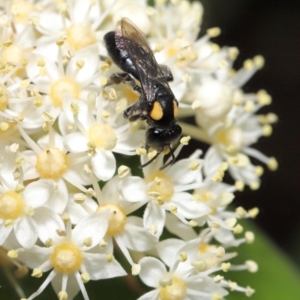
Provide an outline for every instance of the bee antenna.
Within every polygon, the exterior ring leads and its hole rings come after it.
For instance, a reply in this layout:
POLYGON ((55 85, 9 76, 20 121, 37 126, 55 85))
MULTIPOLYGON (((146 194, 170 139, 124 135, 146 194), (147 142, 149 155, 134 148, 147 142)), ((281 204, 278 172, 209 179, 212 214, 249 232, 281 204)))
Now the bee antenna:
POLYGON ((139 166, 140 169, 141 167, 141 169, 147 166, 155 160, 161 152, 157 152, 155 156, 150 159, 149 161, 144 164, 139 166))
POLYGON ((174 154, 174 152, 171 146, 170 145, 168 146, 171 154, 171 158, 172 157, 170 161, 161 167, 159 170, 162 170, 166 168, 174 163, 176 158, 174 154))

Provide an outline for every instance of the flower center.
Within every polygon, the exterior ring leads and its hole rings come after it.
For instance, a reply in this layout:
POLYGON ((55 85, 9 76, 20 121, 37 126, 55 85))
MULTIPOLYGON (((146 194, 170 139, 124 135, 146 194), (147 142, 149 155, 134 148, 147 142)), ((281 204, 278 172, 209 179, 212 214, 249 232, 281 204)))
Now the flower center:
POLYGON ((42 178, 49 179, 57 179, 61 177, 67 169, 68 167, 68 160, 67 155, 62 152, 57 148, 48 148, 44 150, 39 154, 37 156, 36 168, 42 178))
POLYGON ((97 211, 99 211, 106 208, 110 208, 112 210, 111 211, 108 224, 107 235, 112 236, 116 235, 123 231, 126 223, 127 219, 126 215, 124 211, 120 206, 109 203, 99 207, 98 206, 97 211))
POLYGON ((167 202, 170 200, 174 193, 174 184, 172 180, 162 172, 156 172, 151 175, 147 180, 149 182, 153 182, 154 180, 154 184, 150 187, 149 192, 151 192, 158 193, 159 197, 157 199, 163 202, 167 202))
MULTIPOLYGON (((198 247, 198 252, 200 255, 204 255, 208 253, 212 253, 216 252, 217 247, 214 245, 213 245, 206 243, 200 243, 198 247)), ((215 257, 217 256, 213 255, 212 256, 208 256, 203 259, 206 263, 206 269, 209 269, 216 266, 219 262, 220 260, 215 257)))
POLYGON ((62 104, 65 95, 68 95, 73 98, 77 99, 79 98, 80 88, 77 82, 70 78, 62 78, 60 79, 59 79, 51 85, 50 90, 50 96, 54 104, 55 105, 60 107, 62 104))
POLYGON ((28 1, 20 0, 18 1, 13 1, 11 5, 11 12, 12 14, 15 18, 17 22, 24 22, 28 19, 29 13, 33 11, 34 9, 34 5, 28 1))
POLYGON ((24 61, 24 49, 18 45, 12 44, 11 45, 5 48, 4 49, 2 53, 2 60, 5 64, 18 65, 23 63, 24 61))
POLYGON ((24 203, 23 199, 21 195, 13 191, 10 191, 6 192, 0 196, 0 217, 4 219, 10 219, 14 220, 20 217, 23 213, 24 207, 24 203))
POLYGON ((50 257, 50 260, 52 264, 55 269, 62 273, 69 273, 77 271, 80 267, 82 263, 83 258, 82 257, 80 249, 77 248, 74 244, 70 243, 63 243, 58 246, 54 247, 54 250, 50 257))
POLYGON ((203 202, 207 203, 215 199, 215 194, 209 190, 206 191, 201 194, 201 199, 203 202))
POLYGON ((78 23, 80 24, 74 24, 70 26, 67 30, 67 41, 75 50, 79 50, 85 47, 89 46, 93 44, 96 44, 97 40, 97 38, 95 32, 91 29, 90 25, 82 23, 78 23))
POLYGON ((90 127, 88 134, 89 140, 95 144, 97 148, 103 148, 107 150, 112 150, 116 146, 117 138, 115 133, 111 127, 105 124, 95 124, 90 127))
POLYGON ((159 295, 161 300, 181 300, 185 299, 186 295, 187 288, 185 282, 181 279, 176 277, 172 277, 172 284, 169 286, 164 287, 160 288, 160 290, 159 295))
POLYGON ((6 109, 8 102, 8 92, 5 86, 1 84, 0 85, 0 111, 2 111, 6 109))
POLYGON ((216 134, 215 139, 217 143, 220 143, 227 147, 233 147, 235 151, 237 151, 242 147, 243 143, 243 135, 242 130, 238 127, 234 126, 228 129, 223 129, 219 130, 216 134))

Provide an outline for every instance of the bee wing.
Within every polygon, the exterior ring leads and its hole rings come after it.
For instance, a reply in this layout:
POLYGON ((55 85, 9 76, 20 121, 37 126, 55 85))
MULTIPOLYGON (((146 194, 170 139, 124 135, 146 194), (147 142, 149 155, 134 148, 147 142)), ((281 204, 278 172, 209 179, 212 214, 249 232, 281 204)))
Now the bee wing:
POLYGON ((173 94, 167 82, 165 75, 158 64, 154 56, 152 51, 142 33, 134 26, 130 20, 126 18, 122 18, 120 22, 121 32, 125 48, 131 58, 139 76, 141 86, 147 100, 152 102, 155 98, 155 83, 158 82, 166 87, 167 90, 172 94, 173 94))

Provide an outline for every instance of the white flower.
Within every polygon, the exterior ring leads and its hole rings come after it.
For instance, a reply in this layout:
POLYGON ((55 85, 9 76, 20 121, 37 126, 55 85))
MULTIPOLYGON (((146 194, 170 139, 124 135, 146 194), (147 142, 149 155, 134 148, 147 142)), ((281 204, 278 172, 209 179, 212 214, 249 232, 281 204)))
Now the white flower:
POLYGON ((59 46, 61 48, 63 55, 68 55, 94 45, 98 50, 99 54, 104 54, 105 52, 102 42, 103 35, 110 30, 114 30, 117 23, 124 16, 130 17, 133 15, 139 16, 140 23, 143 29, 149 30, 150 24, 145 10, 146 6, 146 1, 142 0, 137 2, 118 0, 107 3, 104 1, 96 1, 92 3, 84 0, 79 0, 68 3, 68 7, 64 2, 58 3, 54 10, 44 10, 39 16, 39 22, 36 27, 42 35, 37 41, 37 47, 36 52, 49 58, 55 60, 59 52, 59 46), (108 17, 111 21, 107 22, 108 17))
POLYGON ((154 290, 149 292, 138 298, 138 300, 161 300, 165 299, 188 300, 198 300, 196 299, 211 300, 215 295, 224 296, 228 294, 226 290, 216 283, 205 272, 193 275, 193 268, 190 264, 182 263, 177 259, 175 263, 171 264, 168 271, 163 263, 157 259, 152 257, 144 257, 139 262, 141 269, 139 275, 142 281, 148 286, 154 288, 154 290))
POLYGON ((37 145, 20 126, 19 129, 23 137, 32 150, 23 151, 21 155, 24 159, 24 179, 29 180, 41 178, 51 180, 53 185, 51 192, 51 197, 45 206, 47 206, 53 209, 58 213, 62 213, 67 204, 68 196, 68 190, 65 181, 66 181, 85 192, 84 184, 89 184, 89 177, 87 173, 83 171, 86 158, 82 159, 76 155, 67 152, 63 144, 63 138, 58 134, 54 132, 52 127, 49 123, 49 135, 45 136, 39 140, 37 145))
MULTIPOLYGON (((129 125, 123 117, 123 109, 113 106, 107 101, 101 100, 99 96, 96 99, 96 117, 93 113, 94 106, 83 103, 77 107, 79 111, 74 118, 74 124, 79 130, 66 135, 64 141, 67 148, 71 153, 84 153, 82 157, 86 156, 91 162, 93 172, 100 180, 107 181, 114 175, 116 167, 116 161, 113 152, 128 155, 135 155, 135 150, 141 143, 144 138, 144 132, 140 130, 132 134, 129 131, 129 125)), ((119 106, 124 107, 124 100, 119 100, 119 106)), ((66 107, 65 111, 71 109, 66 107)))
POLYGON ((65 63, 63 58, 60 53, 57 58, 53 61, 39 54, 35 53, 31 53, 26 69, 27 75, 33 83, 36 90, 43 95, 42 100, 42 107, 44 112, 51 116, 54 120, 61 114, 64 101, 75 101, 79 99, 86 99, 89 92, 94 91, 95 87, 93 82, 100 74, 98 69, 99 65, 99 60, 96 47, 91 46, 80 51, 65 63))
MULTIPOLYGON (((93 181, 94 195, 97 201, 97 203, 87 197, 83 197, 82 201, 70 202, 65 212, 73 216, 73 222, 77 222, 81 218, 85 216, 87 212, 100 211, 109 209, 110 213, 107 232, 104 238, 103 246, 103 250, 113 249, 113 241, 115 241, 130 264, 134 267, 134 263, 128 250, 132 250, 142 252, 153 248, 155 244, 155 240, 148 229, 144 228, 142 219, 138 217, 129 215, 140 207, 133 203, 128 202, 121 198, 118 189, 118 185, 120 185, 122 180, 116 175, 105 184, 101 191, 94 177, 93 181), (83 206, 80 208, 77 206, 83 206)), ((78 196, 74 196, 75 201, 78 196)))
POLYGON ((91 252, 94 248, 98 246, 106 231, 109 214, 109 210, 101 210, 103 211, 93 213, 79 222, 74 229, 71 229, 71 223, 68 222, 66 228, 60 217, 54 218, 51 224, 44 224, 41 229, 42 233, 40 237, 42 241, 47 247, 34 246, 30 249, 18 249, 14 251, 18 253, 19 259, 25 261, 28 266, 34 269, 32 275, 34 277, 41 277, 44 272, 51 271, 40 288, 33 294, 26 299, 30 300, 33 299, 43 292, 46 286, 51 282, 54 289, 57 293, 59 297, 67 298, 68 297, 72 298, 81 290, 84 300, 89 299, 84 283, 90 280, 96 280, 113 277, 126 275, 126 273, 120 265, 114 258, 112 254, 108 255, 91 252))
POLYGON ((101 7, 99 2, 95 2, 93 5, 89 2, 83 0, 78 0, 73 2, 68 3, 68 8, 64 2, 57 3, 57 7, 52 10, 43 10, 39 17, 39 22, 36 28, 40 31, 41 35, 37 42, 38 46, 36 52, 53 60, 57 58, 60 46, 64 55, 75 52, 90 46, 96 46, 100 38, 96 30, 98 26, 102 23, 108 12, 104 13, 101 13, 101 7), (54 23, 57 26, 53 26, 54 23))
POLYGON ((262 168, 258 166, 254 166, 251 162, 249 156, 251 156, 268 165, 270 169, 276 168, 276 162, 274 158, 266 156, 257 150, 251 147, 261 136, 269 134, 269 131, 264 134, 264 127, 268 131, 269 126, 265 127, 261 125, 258 116, 250 112, 245 111, 242 107, 234 106, 227 117, 227 125, 225 125, 221 122, 217 122, 210 127, 207 131, 210 135, 209 140, 210 138, 212 146, 207 152, 205 156, 205 173, 209 176, 216 170, 222 161, 228 162, 229 170, 230 173, 234 179, 248 185, 254 189, 258 187, 260 180, 259 178, 262 174, 262 168))
POLYGON ((42 218, 45 223, 52 217, 52 211, 44 207, 43 207, 50 198, 53 187, 52 181, 42 180, 30 183, 24 188, 22 180, 22 170, 15 165, 16 155, 8 150, 6 154, 5 159, 0 170, 0 179, 1 183, 0 188, 0 245, 3 245, 9 237, 9 235, 13 232, 21 246, 25 248, 29 248, 33 246, 38 239, 39 218, 42 218))
POLYGON ((251 272, 257 272, 257 266, 255 263, 245 262, 245 264, 240 266, 233 266, 228 261, 236 256, 235 252, 231 253, 227 253, 223 247, 217 246, 211 243, 213 232, 209 229, 203 229, 198 237, 186 243, 180 240, 174 239, 168 239, 158 243, 156 247, 159 257, 170 269, 170 272, 176 265, 177 272, 189 277, 187 278, 193 280, 197 279, 202 284, 198 284, 196 288, 201 295, 201 299, 214 299, 213 295, 220 296, 215 298, 217 299, 229 293, 223 288, 228 288, 232 290, 236 290, 248 294, 251 288, 244 288, 239 286, 235 283, 227 280, 222 276, 214 274, 214 273, 222 271, 226 272, 232 270, 243 270, 247 269, 251 272))
MULTIPOLYGON (((147 203, 144 215, 144 226, 149 229, 152 234, 158 238, 161 234, 165 224, 166 216, 166 211, 172 212, 176 216, 183 222, 189 224, 186 220, 200 217, 209 213, 210 209, 205 205, 195 202, 191 194, 186 192, 199 186, 200 169, 202 166, 203 161, 198 158, 199 154, 197 151, 194 156, 187 159, 183 159, 164 169, 165 170, 159 170, 162 165, 163 156, 161 155, 151 164, 143 168, 144 178, 136 177, 128 177, 122 180, 120 188, 121 195, 128 201, 133 202, 140 202, 140 205, 147 203)), ((143 156, 142 163, 145 163, 143 156)))

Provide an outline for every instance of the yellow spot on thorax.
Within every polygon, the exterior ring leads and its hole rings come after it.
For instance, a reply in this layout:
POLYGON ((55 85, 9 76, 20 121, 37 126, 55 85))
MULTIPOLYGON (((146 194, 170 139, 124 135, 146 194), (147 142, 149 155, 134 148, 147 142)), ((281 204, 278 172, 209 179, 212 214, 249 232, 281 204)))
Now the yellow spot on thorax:
POLYGON ((108 224, 107 235, 112 236, 116 235, 120 233, 124 230, 127 220, 126 214, 125 213, 122 207, 119 206, 111 203, 107 203, 102 206, 97 207, 97 211, 100 211, 104 209, 110 208, 110 210, 111 210, 108 224))
POLYGON ((149 115, 150 115, 151 118, 156 121, 160 120, 163 116, 163 109, 161 105, 158 101, 154 101, 152 109, 149 115))
POLYGON ((65 95, 67 95, 75 99, 79 98, 80 91, 80 87, 76 81, 70 78, 61 78, 54 82, 50 87, 50 92, 49 94, 55 106, 61 107, 65 95))
POLYGON ((50 257, 50 260, 54 268, 55 269, 60 272, 66 274, 77 271, 80 267, 83 259, 82 256, 80 249, 73 244, 68 242, 65 242, 55 247, 50 257))
POLYGON ((61 178, 63 174, 64 174, 68 167, 68 160, 67 155, 57 148, 47 148, 37 155, 36 169, 42 178, 51 179, 56 179, 61 178))

